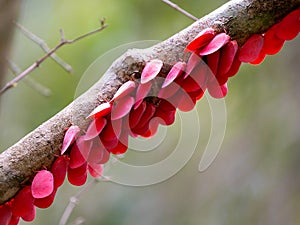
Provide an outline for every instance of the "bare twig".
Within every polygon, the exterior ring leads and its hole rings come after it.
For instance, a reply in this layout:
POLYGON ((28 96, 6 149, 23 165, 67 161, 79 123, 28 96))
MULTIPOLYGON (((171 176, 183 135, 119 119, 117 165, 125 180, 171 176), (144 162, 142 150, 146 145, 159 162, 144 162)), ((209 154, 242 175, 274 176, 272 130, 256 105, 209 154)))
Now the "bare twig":
POLYGON ((101 31, 108 26, 105 23, 105 19, 101 20, 101 26, 98 28, 92 31, 82 35, 74 39, 70 40, 66 40, 63 38, 58 45, 57 45, 53 48, 46 54, 35 62, 25 70, 21 73, 15 78, 9 82, 1 89, 0 90, 0 95, 1 95, 9 89, 13 87, 21 80, 25 77, 31 72, 35 69, 39 67, 40 64, 48 58, 60 48, 65 45, 74 43, 86 37, 101 31))
MULTIPOLYGON (((47 97, 51 95, 51 90, 48 88, 37 82, 29 77, 25 77, 24 80, 25 83, 32 88, 42 95, 47 97)), ((14 75, 20 74, 22 72, 20 68, 13 62, 9 60, 7 60, 9 69, 11 70, 14 75)))
MULTIPOLYGON (((18 28, 22 31, 25 36, 27 36, 27 37, 38 45, 47 53, 51 50, 48 46, 46 42, 36 35, 31 32, 19 23, 15 23, 18 28)), ((71 72, 72 70, 72 66, 68 64, 59 57, 55 54, 57 53, 53 53, 50 57, 57 63, 62 67, 68 72, 71 72)))
POLYGON ((191 19, 195 21, 199 20, 198 19, 198 18, 189 13, 174 3, 169 0, 162 0, 163 2, 167 4, 171 7, 180 12, 191 19))
POLYGON ((75 207, 79 202, 79 198, 83 195, 83 193, 89 190, 95 185, 97 184, 97 180, 94 179, 94 180, 89 183, 84 187, 75 195, 71 197, 69 202, 59 222, 59 225, 66 225, 67 222, 72 212, 75 207))

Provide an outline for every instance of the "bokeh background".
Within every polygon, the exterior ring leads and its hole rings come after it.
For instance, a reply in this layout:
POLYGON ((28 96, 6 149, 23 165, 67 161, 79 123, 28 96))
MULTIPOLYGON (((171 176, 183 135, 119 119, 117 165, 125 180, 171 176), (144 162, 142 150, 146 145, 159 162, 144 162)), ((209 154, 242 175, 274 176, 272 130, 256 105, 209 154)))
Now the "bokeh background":
MULTIPOLYGON (((227 127, 220 153, 209 169, 202 173, 198 172, 198 164, 209 138, 211 121, 210 110, 206 100, 200 101, 196 107, 201 123, 201 133, 195 153, 187 165, 174 176, 161 183, 144 187, 136 187, 124 186, 109 182, 101 182, 94 188, 85 193, 71 216, 70 221, 74 221, 78 217, 83 217, 88 225, 133 225, 138 224, 149 225, 157 224, 188 225, 251 225, 255 224, 290 225, 300 224, 300 117, 299 65, 300 51, 299 37, 287 43, 279 54, 267 57, 260 66, 243 65, 238 74, 229 81, 229 93, 226 98, 227 118, 227 127)), ((52 91, 51 96, 45 97, 23 82, 1 97, 0 108, 0 151, 4 150, 32 130, 58 112, 74 99, 77 86, 84 72, 93 61, 108 51, 122 44, 144 40, 163 40, 189 25, 192 21, 160 1, 121 0, 94 0, 80 1, 62 0, 44 1, 21 1, 20 12, 18 22, 47 42, 49 46, 55 46, 60 39, 59 32, 60 27, 64 30, 65 36, 69 39, 94 29, 99 25, 99 19, 105 16, 109 27, 100 33, 72 45, 66 46, 57 52, 59 56, 73 66, 74 72, 70 75, 50 59, 29 76, 52 91)), ((57 224, 71 196, 78 192, 80 188, 74 187, 67 183, 59 190, 54 203, 49 209, 37 211, 37 217, 31 224, 57 224)), ((10 59, 23 69, 44 54, 40 48, 16 29, 10 59)), ((210 1, 176 0, 175 2, 197 17, 201 17, 227 2, 222 0, 210 1)), ((137 157, 130 153, 126 160, 139 160, 137 164, 147 163, 147 152, 137 157)), ((180 126, 176 124, 167 129, 167 135, 171 136, 177 134, 180 126)), ((156 156, 152 151, 151 161, 160 161, 166 154, 159 152, 156 156)), ((9 72, 5 80, 13 79, 13 75, 9 72)), ((173 149, 165 149, 168 154, 173 149)), ((186 121, 193 126, 193 121, 186 121)), ((109 65, 103 64, 104 69, 109 65)))

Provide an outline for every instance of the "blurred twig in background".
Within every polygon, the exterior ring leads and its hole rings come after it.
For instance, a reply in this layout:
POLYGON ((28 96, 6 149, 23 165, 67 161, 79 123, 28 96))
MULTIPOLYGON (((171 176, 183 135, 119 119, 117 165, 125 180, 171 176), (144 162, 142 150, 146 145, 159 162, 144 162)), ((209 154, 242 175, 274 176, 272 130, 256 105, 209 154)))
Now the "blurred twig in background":
POLYGON ((198 18, 194 16, 180 7, 174 3, 168 0, 162 0, 163 2, 167 4, 171 7, 180 12, 191 19, 195 21, 199 20, 198 19, 198 18))
MULTIPOLYGON (((25 83, 36 91, 42 95, 47 97, 51 95, 52 94, 50 89, 46 87, 34 80, 29 77, 25 77, 24 80, 25 83)), ((13 62, 9 60, 7 60, 9 69, 11 70, 14 75, 17 75, 21 73, 22 72, 20 68, 13 62)))
POLYGON ((86 220, 82 217, 77 217, 79 218, 75 218, 77 219, 69 225, 80 225, 84 224, 86 220))
MULTIPOLYGON (((18 28, 22 31, 24 35, 37 44, 47 53, 49 53, 51 49, 48 46, 46 42, 36 35, 31 32, 19 23, 15 23, 18 28)), ((50 55, 51 58, 68 72, 72 72, 72 66, 63 61, 61 58, 56 55, 56 53, 52 53, 54 54, 50 55)))
MULTIPOLYGON (((70 198, 69 202, 60 219, 59 224, 60 225, 66 225, 66 224, 70 217, 74 209, 79 203, 79 198, 85 193, 89 191, 94 187, 100 182, 104 182, 111 181, 109 177, 104 176, 100 176, 100 177, 91 181, 73 196, 70 198)), ((76 225, 84 223, 84 218, 80 217, 78 217, 72 224, 72 225, 76 225)))
POLYGON ((48 58, 60 48, 65 45, 68 44, 72 44, 82 39, 99 32, 106 28, 107 26, 105 23, 105 19, 100 20, 100 27, 90 32, 89 32, 71 40, 64 39, 64 35, 62 30, 60 30, 61 36, 61 40, 59 44, 58 44, 53 48, 49 51, 42 57, 36 61, 30 66, 16 77, 5 85, 4 87, 0 89, 0 95, 1 95, 9 89, 15 86, 21 80, 34 70, 39 67, 39 65, 43 62, 48 58))
POLYGON ((0 22, 1 20, 0 27, 0 79, 0 86, 2 86, 2 82, 4 77, 6 73, 7 66, 5 58, 6 59, 9 54, 10 46, 12 39, 12 38, 14 27, 13 23, 11 21, 15 20, 17 18, 19 10, 20 1, 14 1, 0 0, 0 22))

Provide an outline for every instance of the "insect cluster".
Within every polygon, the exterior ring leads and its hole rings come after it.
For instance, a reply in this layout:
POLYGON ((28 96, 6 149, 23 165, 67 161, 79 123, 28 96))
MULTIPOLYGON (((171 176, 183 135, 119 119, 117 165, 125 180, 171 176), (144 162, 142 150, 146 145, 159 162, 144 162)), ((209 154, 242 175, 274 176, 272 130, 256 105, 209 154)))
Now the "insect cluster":
POLYGON ((37 172, 32 180, 28 183, 9 201, 0 206, 0 225, 16 225, 21 217, 25 221, 32 221, 35 216, 35 207, 46 208, 52 204, 57 190, 63 183, 66 176, 71 184, 79 186, 86 182, 88 171, 93 178, 101 176, 104 164, 109 160, 111 154, 119 155, 125 153, 128 147, 128 136, 135 137, 140 136, 149 138, 156 134, 159 125, 171 125, 175 119, 176 110, 187 111, 192 110, 196 103, 203 95, 206 89, 212 97, 219 98, 225 97, 228 91, 227 83, 228 79, 237 73, 242 62, 254 64, 258 64, 262 62, 266 55, 276 54, 281 48, 286 40, 290 40, 296 37, 300 30, 300 8, 292 12, 281 21, 262 34, 254 34, 240 47, 235 40, 231 40, 230 36, 225 33, 216 33, 214 29, 208 28, 199 33, 197 37, 188 44, 185 51, 191 53, 187 62, 175 62, 164 78, 160 74, 164 64, 160 59, 153 59, 146 64, 141 74, 141 80, 130 80, 121 85, 111 100, 101 104, 93 110, 87 118, 91 121, 86 131, 82 131, 78 126, 73 125, 66 131, 61 151, 61 155, 56 158, 50 170, 42 170, 37 172), (157 95, 153 96, 152 90, 154 85, 160 85, 157 95))

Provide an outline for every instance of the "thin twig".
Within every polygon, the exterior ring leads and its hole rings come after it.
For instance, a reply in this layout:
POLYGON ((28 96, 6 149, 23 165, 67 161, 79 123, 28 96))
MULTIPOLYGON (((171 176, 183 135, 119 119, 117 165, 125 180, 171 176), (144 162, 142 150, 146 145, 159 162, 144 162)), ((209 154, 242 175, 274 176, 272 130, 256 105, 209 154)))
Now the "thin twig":
MULTIPOLYGON (((18 28, 23 32, 23 34, 38 45, 47 53, 51 50, 48 46, 46 42, 36 35, 31 32, 19 23, 15 23, 18 28)), ((61 58, 56 55, 56 53, 53 53, 50 57, 57 63, 62 67, 68 72, 71 72, 72 70, 72 66, 67 63, 61 59, 61 58)))
POLYGON ((84 193, 85 192, 89 190, 95 185, 97 184, 97 180, 95 179, 94 179, 84 187, 75 195, 71 197, 69 202, 59 222, 59 225, 66 225, 67 222, 72 212, 75 207, 79 202, 79 199, 84 193))
MULTIPOLYGON (((37 82, 29 77, 25 77, 24 80, 25 83, 39 93, 44 96, 49 97, 52 93, 50 89, 37 82)), ((10 70, 11 70, 14 75, 20 74, 22 71, 15 63, 9 60, 7 60, 8 66, 10 70)))
POLYGON ((66 225, 67 222, 71 214, 76 206, 77 205, 79 204, 79 198, 86 192, 90 190, 101 181, 110 181, 110 179, 104 176, 101 176, 100 178, 94 179, 90 182, 84 187, 75 195, 71 197, 69 202, 59 222, 59 225, 66 225))
POLYGON ((199 20, 198 19, 198 18, 189 13, 174 3, 168 0, 162 0, 163 2, 167 4, 171 7, 180 12, 191 19, 195 21, 199 20))
POLYGON ((82 35, 72 40, 66 40, 64 39, 60 41, 60 43, 53 48, 46 54, 35 62, 25 70, 21 73, 15 78, 9 82, 1 89, 0 90, 0 95, 1 95, 9 89, 13 87, 22 79, 35 69, 39 67, 40 64, 48 58, 55 52, 60 48, 65 45, 74 43, 86 37, 101 31, 107 27, 106 23, 105 25, 105 20, 101 20, 101 26, 98 28, 92 31, 82 35))
POLYGON ((108 26, 105 23, 105 19, 101 19, 103 20, 100 20, 100 28, 97 29, 89 32, 78 37, 70 41, 67 42, 72 43, 73 43, 78 41, 82 39, 87 37, 88 36, 92 35, 102 30, 108 26))

